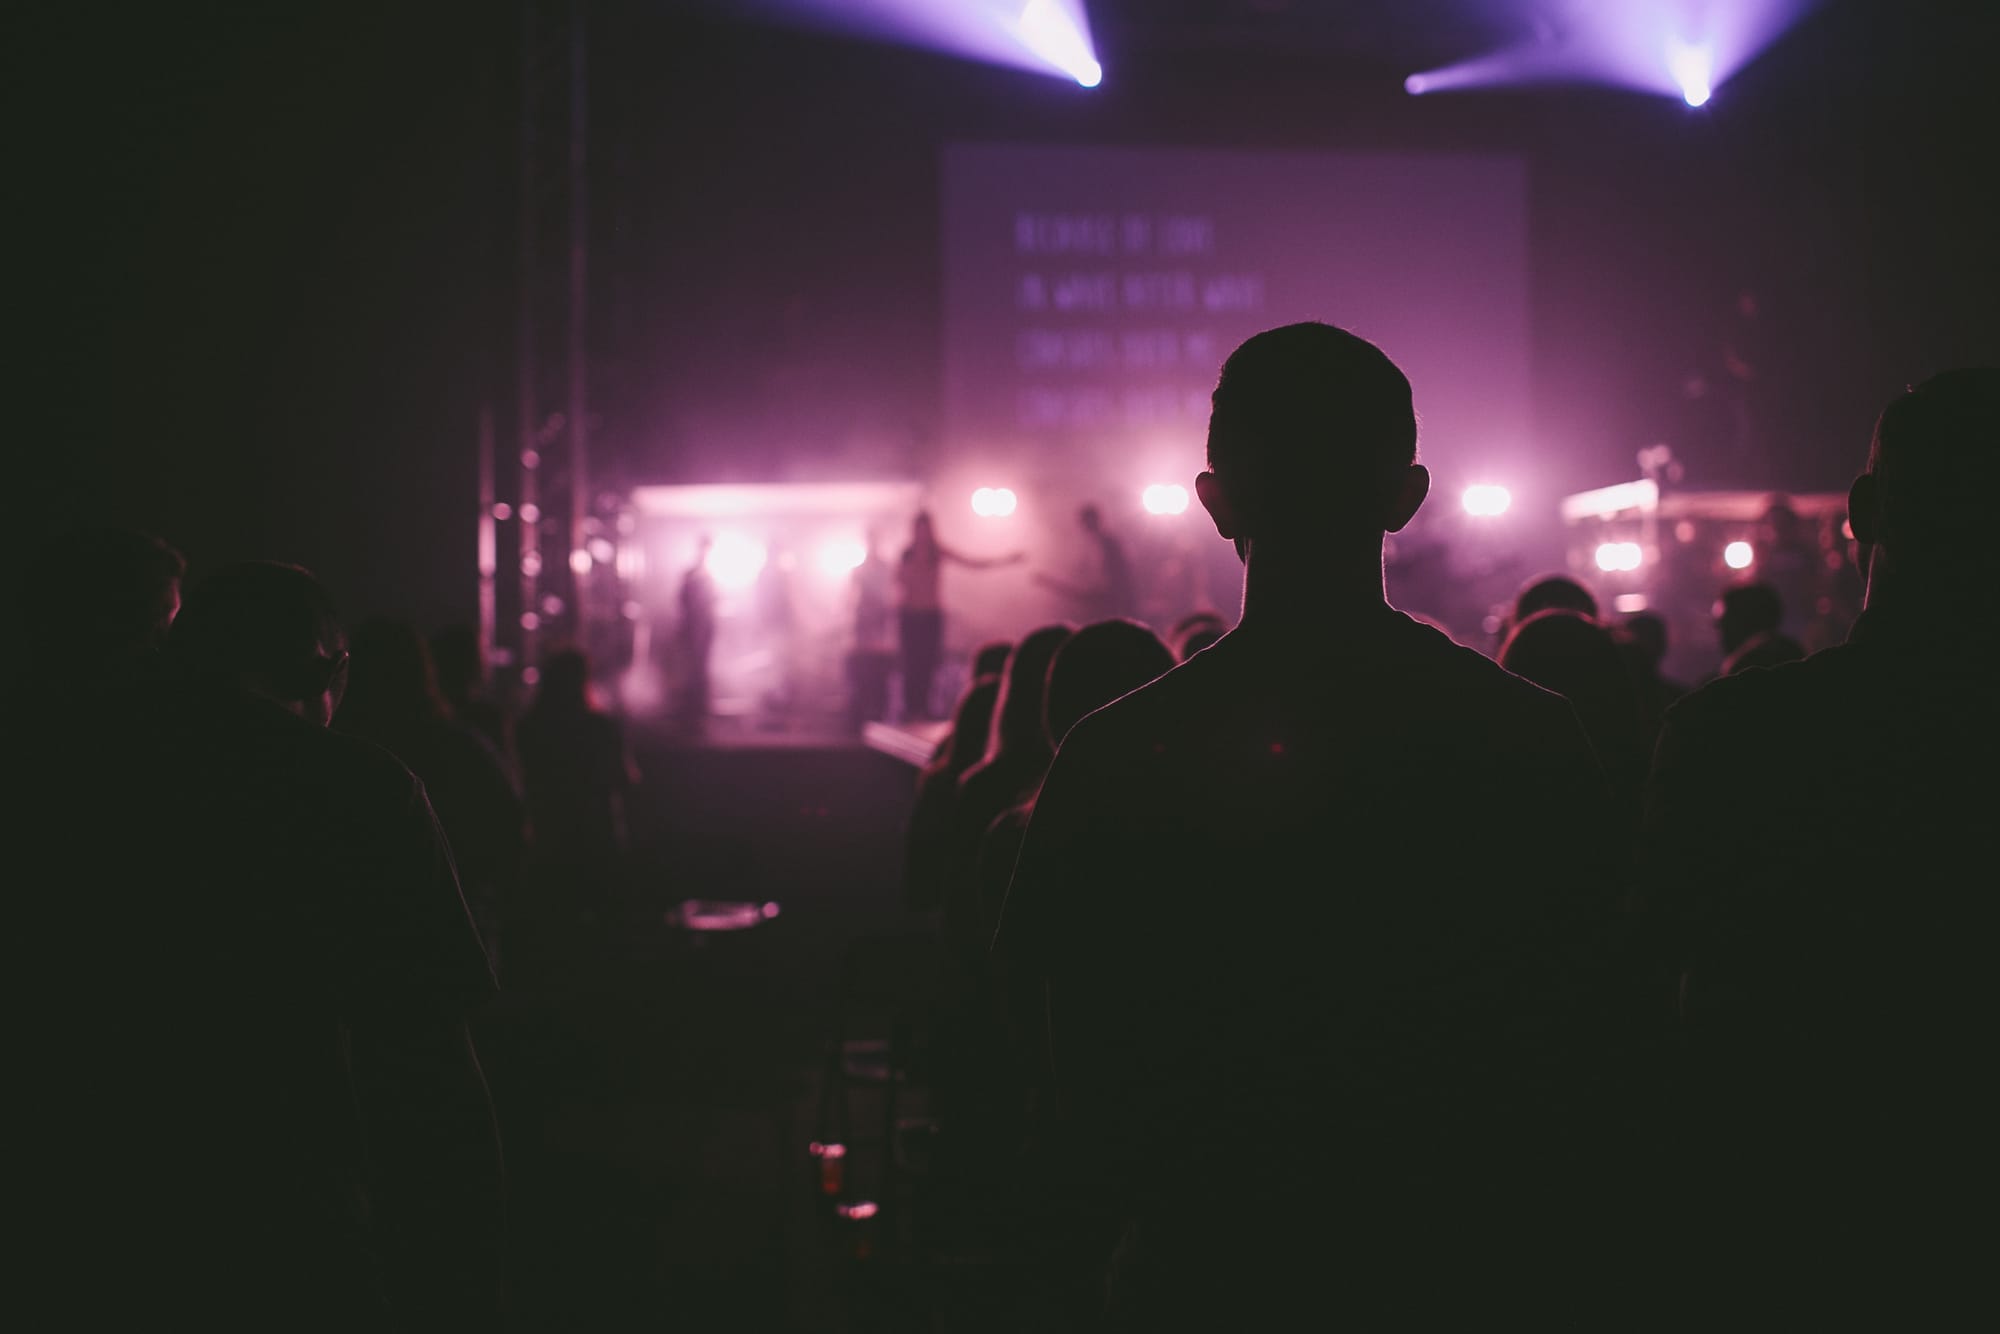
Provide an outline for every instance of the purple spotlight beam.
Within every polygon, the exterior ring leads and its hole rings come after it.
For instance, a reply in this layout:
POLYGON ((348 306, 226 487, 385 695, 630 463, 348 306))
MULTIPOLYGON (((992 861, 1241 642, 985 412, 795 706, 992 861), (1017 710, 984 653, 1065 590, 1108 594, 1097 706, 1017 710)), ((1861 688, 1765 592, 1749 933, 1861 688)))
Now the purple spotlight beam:
POLYGON ((1524 41, 1453 64, 1409 75, 1404 84, 1410 95, 1469 89, 1516 87, 1555 82, 1593 84, 1677 97, 1692 108, 1705 105, 1718 87, 1774 43, 1820 2, 1816 0, 1735 0, 1729 4, 1702 4, 1694 0, 1622 0, 1578 11, 1575 27, 1556 38, 1524 41))

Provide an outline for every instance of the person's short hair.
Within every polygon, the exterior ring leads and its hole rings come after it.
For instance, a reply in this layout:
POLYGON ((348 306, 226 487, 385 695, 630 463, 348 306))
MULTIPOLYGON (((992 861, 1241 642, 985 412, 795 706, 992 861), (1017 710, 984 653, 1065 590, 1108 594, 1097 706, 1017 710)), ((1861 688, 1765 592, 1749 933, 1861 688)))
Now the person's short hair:
POLYGON ((1085 716, 1157 678, 1175 667, 1174 655, 1153 631, 1131 620, 1115 619, 1088 624, 1062 643, 1050 662, 1043 706, 1045 726, 1051 745, 1058 745, 1071 728, 1085 716))
POLYGON ((1245 341, 1226 359, 1213 395, 1207 442, 1208 463, 1250 534, 1373 525, 1376 516, 1392 501, 1416 455, 1417 425, 1409 380, 1377 346, 1349 332, 1324 323, 1304 322, 1262 332, 1245 341))
POLYGON ((38 632, 70 643, 71 651, 87 657, 144 643, 157 644, 170 616, 169 588, 185 575, 185 561, 179 552, 157 537, 130 529, 98 528, 69 534, 58 541, 53 557, 28 579, 27 611, 38 632))
POLYGON ((2000 479, 2000 367, 1972 367, 1945 372, 1923 382, 1887 406, 1876 423, 1866 471, 1874 477, 1884 545, 1903 552, 1974 552, 1990 548, 1984 517, 2000 479))
POLYGON ((1006 640, 995 640, 982 645, 975 651, 971 676, 976 679, 988 676, 999 676, 1004 672, 1008 658, 1014 646, 1006 640))
POLYGON ((1783 620, 1782 602, 1775 588, 1768 584, 1753 582, 1733 586, 1723 591, 1719 604, 1719 618, 1738 643, 1752 635, 1777 629, 1783 620))
POLYGON ((1655 666, 1664 660, 1670 644, 1669 628, 1665 619, 1657 613, 1642 611, 1627 617, 1622 627, 1625 637, 1643 654, 1645 661, 1655 666))
POLYGON ((286 700, 307 701, 326 691, 344 659, 344 641, 332 599, 318 579, 302 567, 274 562, 246 562, 221 569, 192 588, 169 635, 169 653, 182 668, 201 675, 257 678, 286 700))
POLYGON ((1517 627, 1540 612, 1551 610, 1571 610, 1594 620, 1599 616, 1599 606, 1593 594, 1580 582, 1568 576, 1553 574, 1535 578, 1524 585, 1517 595, 1510 620, 1517 627))

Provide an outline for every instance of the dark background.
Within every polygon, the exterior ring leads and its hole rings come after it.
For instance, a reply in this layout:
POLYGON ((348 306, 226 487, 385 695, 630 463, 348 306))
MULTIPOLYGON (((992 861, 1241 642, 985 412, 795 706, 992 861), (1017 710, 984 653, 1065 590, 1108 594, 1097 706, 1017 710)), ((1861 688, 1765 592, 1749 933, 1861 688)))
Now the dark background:
MULTIPOLYGON (((1631 477, 1636 448, 1669 439, 1699 485, 1842 486, 1861 459, 1872 417, 1897 388, 1949 365, 2000 360, 1990 186, 1997 134, 1988 70, 2000 26, 1993 6, 1831 0, 1694 113, 1670 99, 1583 88, 1408 98, 1403 76, 1487 48, 1516 20, 1470 0, 1387 5, 1279 0, 1097 0, 1090 7, 1106 81, 1100 90, 911 50, 740 22, 727 5, 654 2, 592 7, 593 396, 600 475, 609 483, 771 475, 811 441, 864 471, 919 469, 940 442, 938 145, 953 141, 1520 152, 1529 162, 1535 431, 1583 487, 1631 477), (1772 475, 1746 475, 1721 445, 1712 401, 1686 397, 1689 376, 1718 377, 1736 292, 1760 294, 1772 475)), ((201 569, 227 559, 274 555, 319 568, 349 610, 407 614, 431 624, 473 616, 474 421, 489 400, 510 434, 519 17, 511 4, 72 7, 14 16, 10 165, 20 311, 10 423, 34 552, 75 522, 134 523, 169 538, 201 569)))

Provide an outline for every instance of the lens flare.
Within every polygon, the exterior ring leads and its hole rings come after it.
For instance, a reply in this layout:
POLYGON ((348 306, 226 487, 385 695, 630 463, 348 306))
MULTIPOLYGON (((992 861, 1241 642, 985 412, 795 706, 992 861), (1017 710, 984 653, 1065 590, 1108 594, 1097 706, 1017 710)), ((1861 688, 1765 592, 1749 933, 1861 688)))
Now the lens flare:
POLYGON ((1601 544, 1595 549, 1595 563, 1600 570, 1607 572, 1624 572, 1637 571, 1643 560, 1643 551, 1639 544, 1634 542, 1613 542, 1601 544))
POLYGON ((1016 511, 1018 500, 1012 489, 981 487, 974 491, 971 498, 971 507, 976 516, 987 518, 1007 517, 1016 511))
POLYGON ((764 545, 738 533, 722 533, 715 538, 705 558, 705 567, 718 585, 726 589, 743 589, 754 583, 766 564, 768 553, 764 545))

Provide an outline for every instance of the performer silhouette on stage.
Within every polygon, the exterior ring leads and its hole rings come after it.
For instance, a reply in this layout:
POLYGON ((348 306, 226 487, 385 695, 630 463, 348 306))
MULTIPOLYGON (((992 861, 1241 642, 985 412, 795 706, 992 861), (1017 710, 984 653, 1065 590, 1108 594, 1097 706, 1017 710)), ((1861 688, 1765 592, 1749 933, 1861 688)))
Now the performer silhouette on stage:
POLYGON ((1018 551, 999 558, 974 558, 949 549, 937 541, 930 513, 920 510, 913 522, 910 544, 904 549, 897 570, 899 651, 905 719, 928 719, 932 717, 930 697, 943 646, 943 615, 940 590, 942 564, 948 560, 979 570, 1023 562, 1025 554, 1018 551))

